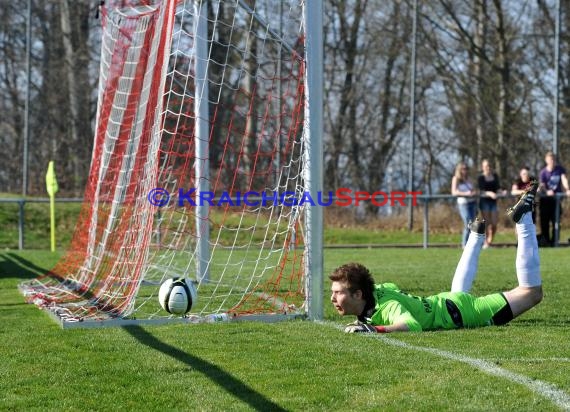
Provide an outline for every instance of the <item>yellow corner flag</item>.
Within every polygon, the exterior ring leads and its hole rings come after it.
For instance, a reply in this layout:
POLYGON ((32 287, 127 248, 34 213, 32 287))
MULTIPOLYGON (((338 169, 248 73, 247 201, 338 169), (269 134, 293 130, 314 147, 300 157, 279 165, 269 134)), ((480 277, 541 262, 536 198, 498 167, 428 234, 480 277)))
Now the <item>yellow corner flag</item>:
POLYGON ((54 252, 56 243, 55 240, 55 195, 58 191, 58 184, 56 178, 54 167, 54 162, 50 161, 48 165, 48 169, 46 175, 46 184, 47 192, 50 198, 50 216, 51 238, 51 251, 54 252))
POLYGON ((58 190, 58 184, 56 178, 54 167, 54 161, 50 161, 48 165, 48 169, 46 175, 46 182, 47 192, 50 197, 54 197, 58 190))

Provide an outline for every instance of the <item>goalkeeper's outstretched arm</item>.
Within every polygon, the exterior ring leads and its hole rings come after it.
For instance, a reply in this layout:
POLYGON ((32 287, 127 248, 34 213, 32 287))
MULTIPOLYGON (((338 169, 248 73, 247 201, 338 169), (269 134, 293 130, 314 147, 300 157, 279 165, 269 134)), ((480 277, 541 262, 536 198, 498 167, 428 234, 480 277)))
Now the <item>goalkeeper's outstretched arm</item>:
POLYGON ((399 323, 396 323, 391 325, 383 326, 377 326, 375 327, 379 333, 401 332, 411 331, 410 330, 407 324, 403 322, 399 323), (383 331, 379 330, 383 328, 383 331))

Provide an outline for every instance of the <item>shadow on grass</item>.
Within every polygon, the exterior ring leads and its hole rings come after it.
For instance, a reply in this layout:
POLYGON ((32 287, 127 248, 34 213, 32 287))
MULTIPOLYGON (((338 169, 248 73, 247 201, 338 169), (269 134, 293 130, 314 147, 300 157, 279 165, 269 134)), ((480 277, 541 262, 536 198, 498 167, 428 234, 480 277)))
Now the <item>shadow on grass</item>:
POLYGON ((16 254, 12 253, 0 253, 0 278, 13 278, 30 279, 35 278, 43 274, 47 273, 50 269, 40 267, 16 254))
POLYGON ((287 411, 285 409, 251 388, 219 367, 211 363, 200 358, 185 352, 171 345, 162 342, 145 330, 139 326, 125 326, 124 329, 132 336, 140 342, 177 360, 185 364, 202 373, 218 385, 256 410, 261 411, 287 411))

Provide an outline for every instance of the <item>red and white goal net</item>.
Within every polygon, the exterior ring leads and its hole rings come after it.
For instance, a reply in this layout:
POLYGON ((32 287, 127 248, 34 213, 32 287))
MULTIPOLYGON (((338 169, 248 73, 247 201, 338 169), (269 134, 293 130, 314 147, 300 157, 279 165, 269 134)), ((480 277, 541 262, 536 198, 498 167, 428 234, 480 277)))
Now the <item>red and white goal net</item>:
POLYGON ((201 321, 214 314, 225 313, 232 317, 275 314, 291 316, 305 313, 305 298, 303 209, 309 205, 297 202, 304 190, 304 57, 303 5, 299 0, 277 1, 211 0, 207 1, 107 1, 102 13, 103 30, 97 124, 89 179, 78 224, 69 251, 47 275, 19 285, 27 299, 48 310, 65 324, 134 319, 160 320, 169 316, 157 304, 158 285, 169 277, 185 276, 197 284, 198 299, 186 321, 201 321))

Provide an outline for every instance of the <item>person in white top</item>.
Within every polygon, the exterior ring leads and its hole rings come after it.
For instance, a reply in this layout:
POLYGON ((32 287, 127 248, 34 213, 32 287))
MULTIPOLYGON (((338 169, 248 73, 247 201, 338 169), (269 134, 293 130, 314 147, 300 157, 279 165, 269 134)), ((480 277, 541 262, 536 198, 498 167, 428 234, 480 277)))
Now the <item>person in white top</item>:
POLYGON ((469 224, 475 220, 477 209, 476 197, 477 193, 473 184, 470 179, 466 162, 459 162, 456 166, 451 185, 451 194, 457 197, 457 206, 464 225, 464 228, 462 236, 462 246, 464 248, 470 233, 469 224))

